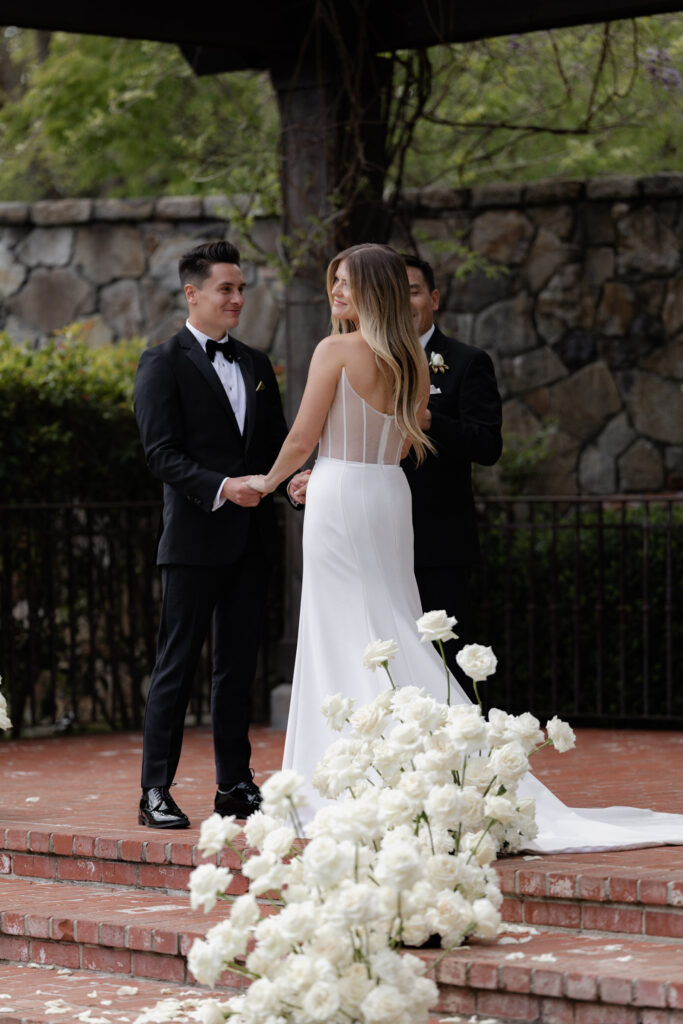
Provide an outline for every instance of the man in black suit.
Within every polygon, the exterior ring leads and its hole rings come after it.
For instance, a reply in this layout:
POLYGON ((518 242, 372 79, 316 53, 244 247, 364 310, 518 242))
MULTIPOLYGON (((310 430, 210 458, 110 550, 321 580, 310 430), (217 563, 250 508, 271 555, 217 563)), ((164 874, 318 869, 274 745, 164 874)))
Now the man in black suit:
POLYGON ((248 485, 248 476, 269 470, 287 433, 276 377, 266 355, 241 343, 227 333, 237 326, 244 299, 244 283, 236 247, 224 241, 199 246, 180 258, 179 271, 190 313, 185 326, 171 339, 142 353, 135 383, 135 411, 148 466, 164 485, 163 511, 156 560, 161 569, 163 594, 156 662, 151 676, 144 722, 142 784, 138 823, 155 828, 185 828, 190 822, 169 794, 181 752, 184 719, 198 658, 213 617, 211 713, 218 788, 214 807, 220 813, 246 817, 260 806, 260 792, 252 780, 248 734, 251 684, 254 676, 269 569, 277 537, 273 497, 264 497, 248 485))
POLYGON ((492 361, 485 351, 446 336, 434 325, 433 316, 439 305, 433 270, 428 263, 412 256, 404 256, 410 287, 413 317, 429 361, 431 392, 424 429, 436 448, 418 469, 409 457, 403 464, 412 493, 416 576, 423 610, 445 609, 448 614, 456 616, 459 642, 446 644, 444 649, 449 667, 460 680, 465 680, 454 659, 460 646, 476 639, 471 634, 470 575, 479 558, 479 545, 471 478, 471 464, 494 465, 502 451, 502 410, 492 361))

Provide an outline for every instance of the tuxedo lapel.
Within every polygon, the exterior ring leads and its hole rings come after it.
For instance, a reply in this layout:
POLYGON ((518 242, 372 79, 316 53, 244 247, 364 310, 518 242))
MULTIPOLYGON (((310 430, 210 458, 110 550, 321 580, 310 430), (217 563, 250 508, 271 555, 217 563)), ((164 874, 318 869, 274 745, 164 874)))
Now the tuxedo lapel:
POLYGON ((235 339, 236 350, 239 357, 239 366, 244 380, 246 399, 245 450, 249 445, 253 435, 255 420, 256 404, 254 368, 251 354, 247 348, 235 339))
POLYGON ((191 332, 184 327, 178 334, 179 343, 186 355, 199 371, 216 397, 220 405, 238 436, 241 440, 241 435, 235 415, 222 383, 202 347, 191 332))

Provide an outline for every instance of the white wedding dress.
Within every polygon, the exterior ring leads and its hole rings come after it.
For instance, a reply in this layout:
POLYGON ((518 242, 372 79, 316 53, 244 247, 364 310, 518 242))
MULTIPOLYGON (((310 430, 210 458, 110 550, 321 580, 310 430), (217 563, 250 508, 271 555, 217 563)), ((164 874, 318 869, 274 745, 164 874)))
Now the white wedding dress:
MULTIPOLYGON (((431 644, 420 643, 415 621, 422 613, 413 567, 413 536, 410 489, 399 463, 403 438, 393 417, 377 411, 353 390, 343 369, 320 441, 318 457, 307 488, 303 541, 304 569, 297 650, 283 767, 296 769, 306 778, 304 822, 326 802, 309 783, 315 766, 336 734, 331 732, 319 709, 325 697, 338 692, 355 699, 356 707, 373 699, 388 682, 383 671, 373 672, 362 665, 362 655, 367 644, 378 639, 398 641, 400 650, 390 666, 395 685, 421 685, 440 701, 447 699, 444 664, 431 644)), ((627 807, 595 809, 570 809, 530 774, 520 785, 520 795, 535 797, 539 835, 529 849, 543 853, 613 849, 683 843, 683 816, 627 807)), ((451 678, 451 703, 471 703, 464 691, 451 678)), ((434 537, 434 544, 448 543, 447 538, 434 537)))

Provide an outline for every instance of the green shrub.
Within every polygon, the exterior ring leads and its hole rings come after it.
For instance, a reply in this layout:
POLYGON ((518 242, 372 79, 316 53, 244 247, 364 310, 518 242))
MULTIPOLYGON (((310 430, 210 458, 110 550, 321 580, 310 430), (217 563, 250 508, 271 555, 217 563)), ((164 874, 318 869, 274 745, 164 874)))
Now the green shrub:
POLYGON ((0 335, 0 488, 1 504, 42 502, 142 500, 159 497, 159 488, 146 468, 132 407, 133 382, 139 357, 145 343, 138 339, 94 349, 85 345, 77 328, 68 328, 41 350, 13 344, 8 335, 0 335))

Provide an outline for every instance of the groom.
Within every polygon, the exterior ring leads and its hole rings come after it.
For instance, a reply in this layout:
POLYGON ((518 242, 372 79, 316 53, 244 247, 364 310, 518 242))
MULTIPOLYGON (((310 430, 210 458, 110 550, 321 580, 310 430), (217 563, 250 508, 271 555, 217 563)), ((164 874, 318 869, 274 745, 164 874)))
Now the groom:
POLYGON ((287 433, 275 374, 266 355, 239 342, 231 333, 238 323, 244 300, 244 282, 237 248, 223 240, 196 247, 179 260, 179 273, 188 306, 188 322, 173 338, 142 353, 135 382, 134 405, 144 451, 152 473, 163 481, 164 503, 156 560, 162 571, 162 604, 156 661, 151 676, 144 724, 142 778, 138 823, 154 828, 185 828, 190 822, 169 793, 180 757, 184 719, 201 647, 213 622, 211 712, 217 784, 215 811, 244 818, 260 807, 260 791, 252 780, 248 731, 252 680, 254 675, 269 572, 276 541, 274 502, 248 486, 248 476, 269 470, 287 433))
POLYGON ((402 463, 412 492, 416 579, 424 611, 442 609, 456 617, 460 644, 447 643, 444 648, 449 668, 461 682, 466 681, 455 660, 459 647, 474 640, 471 630, 470 579, 472 569, 479 559, 479 545, 471 478, 471 464, 494 465, 502 452, 502 422, 501 401, 491 360, 486 352, 444 335, 434 324, 434 313, 438 310, 439 296, 431 264, 412 256, 403 255, 409 280, 413 317, 430 365, 430 399, 423 428, 436 448, 436 455, 429 454, 418 469, 409 457, 402 463))

